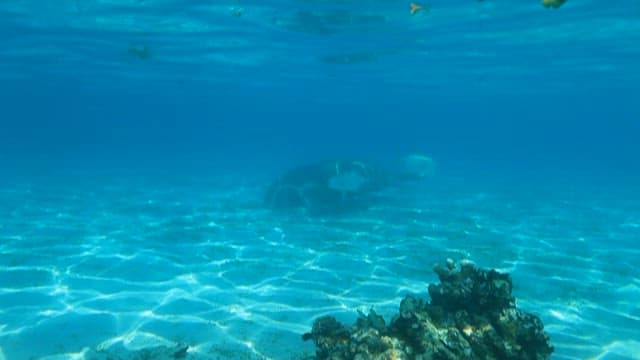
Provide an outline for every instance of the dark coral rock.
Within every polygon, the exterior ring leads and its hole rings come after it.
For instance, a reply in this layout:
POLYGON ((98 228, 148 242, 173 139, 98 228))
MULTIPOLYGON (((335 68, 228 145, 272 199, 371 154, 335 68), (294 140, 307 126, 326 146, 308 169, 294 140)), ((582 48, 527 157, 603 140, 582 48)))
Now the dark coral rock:
POLYGON ((317 348, 316 353, 317 359, 331 359, 330 355, 340 352, 344 352, 348 345, 350 334, 349 330, 343 325, 337 321, 334 317, 328 316, 323 316, 315 321, 311 333, 305 333, 302 337, 304 341, 313 340, 317 348))
POLYGON ((355 325, 359 328, 372 328, 378 331, 379 333, 384 334, 387 332, 385 321, 383 317, 379 315, 372 309, 371 309, 368 315, 366 315, 358 310, 359 317, 355 325))
POLYGON ((304 340, 313 340, 317 346, 316 358, 336 360, 392 359, 439 360, 472 359, 539 360, 548 359, 553 351, 540 319, 534 315, 523 312, 515 307, 515 300, 511 293, 512 283, 508 274, 502 274, 494 270, 477 269, 470 261, 462 262, 459 268, 449 259, 445 265, 433 267, 440 279, 440 285, 429 285, 430 303, 409 295, 401 301, 399 312, 387 327, 382 318, 372 310, 367 316, 361 313, 355 325, 348 329, 331 317, 325 316, 316 320, 311 333, 303 335, 304 340))
POLYGON ((334 318, 329 316, 321 317, 314 322, 312 333, 303 334, 303 340, 313 340, 316 345, 316 359, 342 360, 397 359, 408 359, 410 358, 400 350, 406 347, 399 339, 384 335, 388 331, 382 318, 373 311, 366 316, 362 314, 354 326, 348 330, 334 318))
POLYGON ((424 323, 422 318, 424 313, 424 301, 411 296, 406 296, 401 302, 399 315, 395 316, 392 321, 390 327, 390 331, 397 336, 402 339, 410 346, 412 351, 420 352, 424 352, 423 339, 424 330, 423 325, 424 323))
POLYGON ((140 349, 141 350, 127 350, 122 344, 118 344, 108 349, 91 350, 83 357, 88 360, 142 360, 146 359, 161 360, 177 360, 191 358, 189 352, 189 345, 178 344, 173 347, 162 346, 158 346, 140 349))
POLYGON ((471 313, 478 314, 498 310, 506 307, 515 306, 515 300, 511 294, 512 288, 512 283, 509 275, 500 273, 494 270, 488 270, 476 269, 469 261, 463 262, 459 271, 454 268, 445 269, 438 264, 434 268, 440 279, 441 283, 437 285, 431 284, 428 289, 432 300, 431 304, 450 310, 465 310, 471 313))

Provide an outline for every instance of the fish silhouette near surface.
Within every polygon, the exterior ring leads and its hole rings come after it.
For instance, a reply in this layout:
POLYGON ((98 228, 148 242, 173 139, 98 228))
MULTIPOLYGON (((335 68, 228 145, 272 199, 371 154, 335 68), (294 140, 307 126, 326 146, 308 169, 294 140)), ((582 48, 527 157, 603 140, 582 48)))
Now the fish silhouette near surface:
POLYGON ((548 8, 552 8, 556 9, 560 7, 567 2, 565 1, 567 0, 541 0, 542 5, 548 8))
POLYGON ((430 10, 426 7, 418 3, 412 2, 410 5, 410 11, 411 15, 414 15, 418 13, 419 12, 426 11, 430 10))

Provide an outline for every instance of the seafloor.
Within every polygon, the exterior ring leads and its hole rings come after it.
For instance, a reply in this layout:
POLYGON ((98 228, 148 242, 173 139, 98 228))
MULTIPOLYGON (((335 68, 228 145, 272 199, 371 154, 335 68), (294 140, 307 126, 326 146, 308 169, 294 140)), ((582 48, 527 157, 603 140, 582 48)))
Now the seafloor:
POLYGON ((169 181, 154 179, 103 179, 81 177, 61 180, 7 180, 0 184, 0 359, 102 359, 160 345, 172 348, 178 344, 190 345, 186 359, 300 359, 314 354, 313 343, 300 340, 317 316, 330 314, 351 324, 360 310, 374 309, 387 318, 396 312, 401 298, 409 292, 425 298, 427 283, 438 282, 431 266, 448 258, 474 260, 479 266, 511 272, 519 308, 540 316, 556 350, 553 359, 640 359, 640 248, 640 215, 639 188, 630 186, 577 186, 569 182, 550 185, 471 184, 463 179, 442 179, 409 189, 390 191, 386 202, 365 212, 332 218, 310 218, 297 214, 275 214, 260 207, 261 182, 226 177, 169 181))

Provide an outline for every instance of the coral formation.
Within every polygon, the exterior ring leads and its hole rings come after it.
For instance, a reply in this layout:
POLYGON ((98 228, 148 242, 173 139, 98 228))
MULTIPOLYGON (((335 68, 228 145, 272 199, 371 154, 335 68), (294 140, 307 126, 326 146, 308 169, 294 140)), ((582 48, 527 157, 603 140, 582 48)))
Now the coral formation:
POLYGON ((351 159, 339 159, 323 161, 301 165, 286 172, 266 187, 264 197, 264 204, 272 210, 299 211, 307 215, 336 215, 365 209, 384 200, 380 193, 386 189, 420 182, 434 173, 435 163, 433 159, 427 156, 419 154, 412 154, 385 166, 371 162, 351 159))
POLYGON ((182 344, 178 344, 173 347, 159 346, 141 349, 137 351, 131 351, 127 350, 121 346, 117 346, 112 349, 91 351, 84 357, 88 360, 141 360, 145 359, 162 360, 180 360, 189 358, 189 346, 182 344))
POLYGON ((347 360, 382 359, 505 359, 540 360, 549 358, 553 350, 540 318, 517 309, 512 294, 511 276, 492 270, 479 269, 470 261, 462 261, 458 266, 450 259, 445 266, 437 265, 433 268, 440 280, 440 284, 429 284, 430 302, 407 295, 401 302, 399 312, 391 321, 389 325, 372 309, 368 315, 361 314, 353 327, 346 327, 330 316, 324 316, 315 320, 311 332, 303 335, 303 340, 313 340, 316 346, 316 359, 347 360))
POLYGON ((403 169, 402 170, 405 176, 417 178, 423 178, 432 175, 435 171, 435 161, 431 157, 421 154, 412 154, 405 157, 402 162, 403 169))
POLYGON ((276 210, 285 210, 302 209, 309 215, 317 215, 336 214, 366 208, 373 199, 376 192, 386 186, 388 181, 388 176, 371 164, 360 161, 343 159, 339 160, 323 161, 297 167, 287 172, 280 178, 269 186, 265 193, 265 202, 269 208, 276 210))

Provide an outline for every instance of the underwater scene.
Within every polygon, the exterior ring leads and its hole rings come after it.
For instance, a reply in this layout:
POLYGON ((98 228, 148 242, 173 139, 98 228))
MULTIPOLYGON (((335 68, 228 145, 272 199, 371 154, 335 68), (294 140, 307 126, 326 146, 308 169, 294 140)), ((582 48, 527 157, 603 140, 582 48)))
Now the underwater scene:
POLYGON ((0 8, 0 360, 171 360, 273 359, 277 360, 640 359, 640 1, 578 0, 2 0, 0 8))

